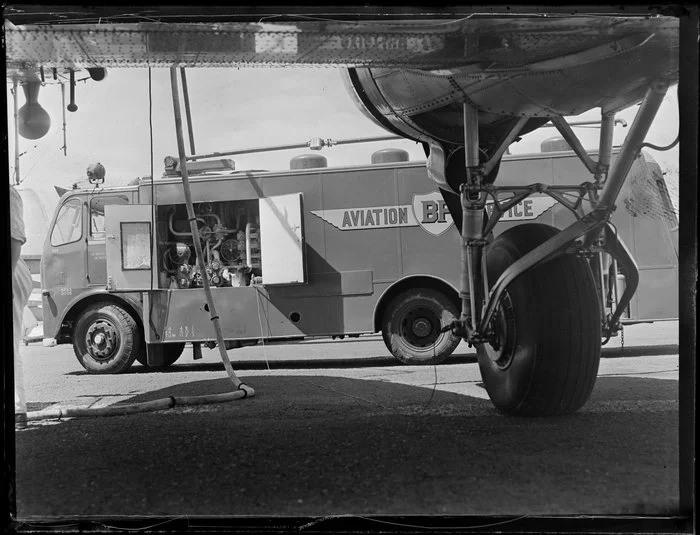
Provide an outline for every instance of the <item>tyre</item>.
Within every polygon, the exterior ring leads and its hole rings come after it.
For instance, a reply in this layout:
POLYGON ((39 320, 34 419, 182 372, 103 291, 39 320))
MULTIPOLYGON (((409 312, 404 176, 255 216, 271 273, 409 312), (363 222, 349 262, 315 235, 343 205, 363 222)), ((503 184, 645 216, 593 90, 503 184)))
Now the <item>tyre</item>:
MULTIPOLYGON (((570 414, 579 409, 588 399, 596 382, 601 350, 601 321, 596 287, 588 262, 573 255, 563 254, 518 276, 507 288, 491 323, 495 333, 493 343, 477 344, 478 360, 483 382, 492 402, 501 413, 523 416, 548 416, 570 414)), ((509 229, 487 247, 487 266, 489 281, 492 285, 508 266, 559 231, 555 228, 540 224, 524 224, 509 229)))
POLYGON ((163 351, 163 360, 162 364, 155 366, 148 365, 146 351, 140 352, 136 359, 140 364, 152 369, 163 369, 172 365, 180 358, 184 350, 185 343, 169 343, 165 344, 152 344, 163 351))
POLYGON ((461 340, 450 332, 440 332, 441 328, 447 325, 459 316, 459 312, 455 304, 444 293, 428 288, 415 288, 400 293, 389 303, 383 315, 382 330, 383 339, 390 352, 402 363, 413 365, 442 363, 452 353, 461 340))
POLYGON ((73 336, 73 346, 76 357, 82 366, 91 373, 104 374, 111 374, 122 373, 129 369, 139 354, 143 345, 141 332, 134 318, 123 308, 116 304, 103 302, 91 305, 85 309, 76 323, 73 336))

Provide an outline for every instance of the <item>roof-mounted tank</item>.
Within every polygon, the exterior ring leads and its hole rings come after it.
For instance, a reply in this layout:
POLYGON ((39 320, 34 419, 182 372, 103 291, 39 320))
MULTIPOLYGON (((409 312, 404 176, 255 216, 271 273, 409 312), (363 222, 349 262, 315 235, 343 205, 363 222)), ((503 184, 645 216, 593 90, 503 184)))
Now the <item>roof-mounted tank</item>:
POLYGON ((327 167, 327 160, 324 156, 316 154, 305 154, 294 157, 290 161, 290 170, 294 170, 318 168, 323 168, 327 167))
POLYGON ((409 153, 402 149, 388 148, 379 150, 373 153, 371 157, 371 164, 383 164, 409 161, 409 153))
POLYGON ((541 152, 547 152, 568 151, 572 150, 569 144, 565 141, 563 137, 559 136, 554 136, 546 139, 541 142, 541 152))

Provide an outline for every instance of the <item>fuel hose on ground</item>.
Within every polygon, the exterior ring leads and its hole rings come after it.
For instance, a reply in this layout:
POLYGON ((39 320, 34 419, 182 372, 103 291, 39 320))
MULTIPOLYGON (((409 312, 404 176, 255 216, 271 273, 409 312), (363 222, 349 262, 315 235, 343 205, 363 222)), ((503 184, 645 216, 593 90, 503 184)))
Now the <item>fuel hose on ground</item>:
POLYGON ((115 416, 164 410, 180 406, 188 406, 227 402, 251 396, 252 389, 242 384, 240 389, 230 392, 197 396, 170 396, 166 398, 145 402, 130 404, 115 405, 97 408, 82 407, 50 408, 27 413, 27 421, 82 417, 115 416))

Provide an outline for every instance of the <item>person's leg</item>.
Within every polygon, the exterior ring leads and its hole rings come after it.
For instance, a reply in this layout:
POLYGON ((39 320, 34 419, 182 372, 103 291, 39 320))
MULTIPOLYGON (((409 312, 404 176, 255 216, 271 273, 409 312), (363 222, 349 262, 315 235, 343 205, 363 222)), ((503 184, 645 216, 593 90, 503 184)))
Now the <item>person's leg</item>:
POLYGON ((16 422, 19 426, 26 425, 26 415, 27 411, 26 404, 26 397, 24 385, 23 368, 22 356, 20 352, 20 343, 22 339, 23 327, 23 311, 24 307, 20 297, 16 292, 13 296, 13 319, 14 353, 14 373, 15 407, 15 418, 16 422))

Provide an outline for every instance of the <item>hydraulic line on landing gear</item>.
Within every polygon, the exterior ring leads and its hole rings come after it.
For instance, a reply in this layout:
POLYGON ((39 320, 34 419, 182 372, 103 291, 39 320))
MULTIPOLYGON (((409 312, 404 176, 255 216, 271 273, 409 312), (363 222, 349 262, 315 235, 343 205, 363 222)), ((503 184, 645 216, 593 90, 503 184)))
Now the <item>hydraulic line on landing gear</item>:
POLYGON ((462 210, 461 258, 462 266, 462 276, 460 294, 462 305, 462 312, 460 317, 443 330, 450 330, 456 335, 466 340, 470 345, 486 341, 478 329, 479 313, 483 305, 483 300, 488 294, 488 282, 486 272, 484 248, 487 242, 484 238, 486 191, 482 189, 483 170, 479 160, 478 127, 478 110, 466 101, 463 105, 463 115, 465 150, 465 180, 460 186, 460 198, 462 210), (478 283, 483 283, 483 288, 478 283))

